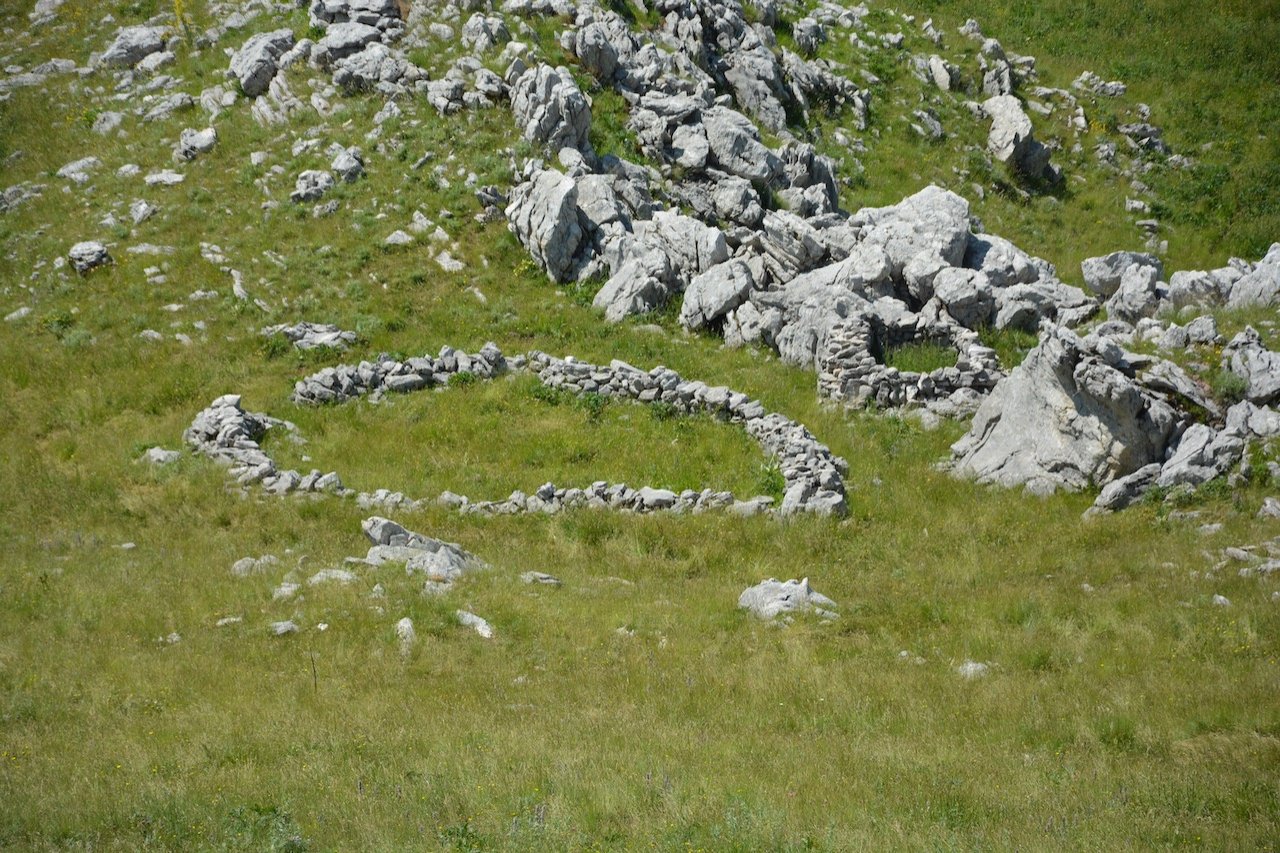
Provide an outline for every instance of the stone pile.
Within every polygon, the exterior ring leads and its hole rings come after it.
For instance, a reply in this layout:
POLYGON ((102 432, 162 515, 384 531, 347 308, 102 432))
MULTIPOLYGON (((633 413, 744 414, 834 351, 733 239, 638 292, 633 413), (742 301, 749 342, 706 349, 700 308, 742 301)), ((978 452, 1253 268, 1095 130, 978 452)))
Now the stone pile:
POLYGON ((268 337, 279 335, 283 336, 299 350, 308 350, 320 348, 346 349, 357 341, 355 332, 345 331, 332 324, 317 324, 303 321, 292 325, 284 324, 267 327, 261 330, 262 335, 268 337))
MULTIPOLYGON (((833 515, 846 514, 844 476, 848 464, 818 441, 804 426, 776 413, 768 413, 759 402, 729 388, 687 380, 663 366, 646 372, 618 360, 605 367, 535 352, 508 360, 492 342, 473 355, 444 346, 438 356, 397 361, 385 356, 377 361, 327 368, 296 383, 293 401, 310 405, 345 402, 365 395, 375 399, 389 392, 405 392, 444 386, 463 372, 480 379, 491 379, 508 370, 529 370, 547 387, 580 395, 595 394, 647 404, 664 404, 680 414, 708 414, 742 426, 776 463, 784 479, 784 497, 776 511, 784 515, 806 512, 833 515)), ((427 502, 387 490, 357 494, 342 488, 335 475, 301 477, 295 472, 280 472, 258 443, 269 426, 289 427, 287 423, 242 411, 238 396, 228 395, 200 414, 185 436, 189 445, 233 466, 233 475, 243 484, 261 481, 272 492, 332 490, 355 498, 361 507, 417 510, 427 502)), ((447 491, 435 502, 468 513, 497 515, 533 512, 552 513, 575 508, 605 508, 643 513, 658 511, 695 512, 723 509, 749 515, 772 510, 773 498, 764 495, 737 501, 732 493, 710 489, 676 491, 646 486, 639 488, 599 481, 582 488, 542 485, 532 495, 517 491, 503 501, 479 501, 447 491)))
POLYGON ((291 469, 279 470, 272 459, 262 448, 260 443, 270 429, 296 430, 292 424, 261 414, 242 410, 240 395, 225 395, 216 399, 197 415, 183 435, 184 441, 196 452, 207 456, 228 467, 230 475, 241 485, 259 484, 267 493, 278 494, 317 492, 350 495, 335 472, 323 474, 316 469, 305 475, 291 469))

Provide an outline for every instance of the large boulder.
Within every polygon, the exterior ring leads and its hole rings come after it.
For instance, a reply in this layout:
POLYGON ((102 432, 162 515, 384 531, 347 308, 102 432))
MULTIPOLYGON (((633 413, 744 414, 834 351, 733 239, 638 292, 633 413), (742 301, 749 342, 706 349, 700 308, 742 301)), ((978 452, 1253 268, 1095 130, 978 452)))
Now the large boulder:
POLYGON ((587 153, 591 151, 589 136, 591 120, 590 105, 567 68, 553 68, 545 63, 526 70, 512 85, 510 94, 513 115, 526 140, 545 147, 554 152, 566 147, 587 153))
POLYGON ((610 322, 620 322, 628 316, 650 312, 662 306, 670 296, 674 275, 668 255, 660 249, 651 249, 632 252, 595 296, 593 302, 595 307, 604 311, 606 320, 610 322))
POLYGON ((679 318, 681 325, 689 329, 697 329, 712 325, 722 320, 727 314, 745 301, 755 281, 748 264, 737 258, 717 265, 693 278, 686 290, 679 318))
POLYGON ((1243 438, 1228 431, 1218 432, 1208 425, 1196 423, 1192 425, 1183 433, 1171 458, 1161 469, 1156 485, 1162 487, 1182 485, 1198 486, 1226 473, 1233 465, 1240 461, 1244 448, 1243 438))
POLYGON ((359 53, 368 45, 381 40, 382 32, 376 27, 353 21, 330 25, 324 35, 316 44, 312 51, 312 60, 322 68, 327 67, 346 57, 359 53))
POLYGON ((1160 297, 1158 289, 1158 270, 1152 266, 1140 266, 1135 264, 1128 267, 1122 274, 1120 285, 1107 302, 1106 307, 1109 319, 1121 321, 1132 325, 1143 319, 1154 315, 1160 303, 1160 297))
POLYGON ((1049 162, 1050 150, 1035 139, 1032 124, 1015 95, 1004 94, 989 99, 983 103, 983 110, 992 120, 987 146, 988 151, 999 161, 1005 163, 1024 176, 1032 178, 1042 178, 1053 177, 1055 173, 1049 162))
POLYGON ((872 245, 883 247, 890 259, 895 275, 900 275, 907 263, 920 254, 940 257, 947 266, 959 267, 963 264, 970 235, 968 202, 960 196, 932 184, 895 205, 882 208, 865 208, 854 214, 853 221, 864 226, 864 241, 872 245))
POLYGON ((293 34, 289 29, 279 29, 274 31, 256 34, 248 39, 230 60, 230 72, 238 80, 245 95, 251 97, 256 97, 265 93, 278 70, 278 59, 296 43, 293 34))
POLYGON ((1236 308, 1255 306, 1274 306, 1280 303, 1280 244, 1273 244, 1265 257, 1256 265, 1254 269, 1232 285, 1228 302, 1229 307, 1236 308))
POLYGON ((574 276, 576 258, 584 233, 579 217, 577 204, 578 192, 574 179, 555 170, 547 169, 512 190, 506 213, 510 229, 536 262, 557 282, 570 281, 574 276))
POLYGON ((718 106, 703 110, 701 114, 711 161, 725 172, 758 183, 765 183, 773 179, 781 170, 782 166, 777 156, 762 143, 755 125, 743 115, 727 107, 718 106))
POLYGON ((707 225, 695 219, 673 211, 661 211, 654 216, 645 236, 647 242, 664 250, 671 260, 673 271, 685 282, 729 259, 729 250, 724 234, 718 229, 707 225))
POLYGON ((1127 251, 1117 251, 1107 255, 1084 260, 1081 265, 1082 276, 1087 287, 1094 293, 1103 298, 1110 298, 1119 288, 1124 274, 1130 266, 1151 267, 1155 269, 1157 279, 1163 278, 1163 266, 1159 258, 1149 254, 1127 251))
POLYGON ((948 313, 961 325, 971 329, 976 329, 987 325, 991 322, 995 308, 995 296, 985 274, 965 269, 947 268, 938 272, 933 281, 935 297, 944 305, 948 313))
POLYGON ((999 383, 979 408, 969 433, 952 447, 955 474, 1005 486, 1024 486, 1033 493, 1046 494, 1059 489, 1077 490, 1092 485, 1101 486, 1162 459, 1178 415, 1166 402, 1141 388, 1128 373, 1108 363, 1069 330, 1055 326, 1010 375, 999 383))
POLYGON ((1280 353, 1270 351, 1263 345, 1260 335, 1253 327, 1249 326, 1230 341, 1223 351, 1223 366, 1246 382, 1245 397, 1251 403, 1265 405, 1280 398, 1280 353))
POLYGON ((725 79, 739 104, 758 119, 769 130, 777 132, 785 129, 787 123, 786 104, 791 100, 782 69, 772 51, 757 39, 751 46, 733 51, 725 58, 723 71, 725 79))
POLYGON ((111 67, 131 68, 150 55, 164 50, 168 31, 167 27, 138 25, 121 28, 112 43, 102 55, 100 59, 101 64, 111 67))

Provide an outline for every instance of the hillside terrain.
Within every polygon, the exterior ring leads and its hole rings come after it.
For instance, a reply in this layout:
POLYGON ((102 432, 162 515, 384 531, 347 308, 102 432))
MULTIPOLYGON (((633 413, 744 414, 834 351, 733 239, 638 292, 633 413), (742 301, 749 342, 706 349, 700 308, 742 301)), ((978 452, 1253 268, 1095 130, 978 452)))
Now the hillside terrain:
POLYGON ((1270 849, 1280 837, 1280 337, 1280 53, 1277 3, 956 3, 494 0, 0 0, 0 435, 0 845, 8 849, 1270 849))

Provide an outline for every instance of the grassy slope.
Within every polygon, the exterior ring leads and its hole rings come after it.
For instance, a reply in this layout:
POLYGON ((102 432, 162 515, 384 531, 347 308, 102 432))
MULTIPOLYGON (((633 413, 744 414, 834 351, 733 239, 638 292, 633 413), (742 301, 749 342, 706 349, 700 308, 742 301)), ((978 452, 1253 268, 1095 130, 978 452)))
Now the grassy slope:
MULTIPOLYGON (((104 143, 86 129, 91 98, 71 95, 67 120, 40 93, 22 92, 0 108, 0 125, 7 184, 28 179, 50 184, 44 197, 1 219, 3 310, 32 303, 32 319, 0 328, 0 547, 0 722, 0 845, 18 848, 288 848, 297 836, 314 848, 856 848, 860 847, 1145 849, 1151 846, 1266 847, 1280 832, 1275 774, 1280 761, 1274 582, 1237 578, 1229 567, 1208 580, 1202 550, 1275 535, 1252 515, 1263 492, 1202 498, 1203 518, 1227 525, 1209 539, 1154 506, 1083 524, 1088 495, 1038 501, 953 481, 929 467, 959 432, 820 409, 810 377, 759 353, 722 351, 707 339, 608 326, 532 273, 502 224, 480 226, 455 167, 464 160, 486 182, 503 183, 510 124, 504 111, 442 121, 422 104, 402 127, 405 155, 371 156, 368 179, 339 191, 343 212, 322 221, 282 208, 264 219, 248 152, 267 149, 288 171, 272 185, 279 200, 299 169, 322 165, 320 156, 287 157, 292 136, 256 127, 241 108, 219 120, 221 141, 178 188, 151 191, 113 176, 121 162, 161 168, 187 116, 104 143), (762 459, 737 433, 715 423, 655 421, 642 409, 615 405, 593 426, 579 407, 543 403, 517 381, 315 413, 288 404, 291 382, 323 361, 268 355, 253 331, 265 323, 302 318, 336 322, 366 335, 355 356, 483 344, 656 365, 745 390, 804 423, 850 461, 851 519, 771 523, 723 517, 629 518, 592 513, 479 521, 434 510, 403 522, 476 551, 495 567, 438 601, 393 570, 369 571, 355 587, 310 589, 301 603, 272 603, 270 592, 287 570, 307 575, 364 549, 352 503, 245 500, 224 492, 222 471, 194 458, 158 471, 132 462, 150 444, 174 447, 193 414, 219 392, 242 391, 248 407, 297 420, 311 443, 300 450, 362 487, 464 490, 483 497, 601 474, 635 481, 680 479, 752 491, 762 459), (768 576, 805 576, 842 605, 840 622, 775 629, 740 617, 732 605, 742 587, 768 576), (430 216, 446 204, 459 214, 444 223, 469 269, 441 274, 424 246, 385 253, 379 242, 418 206, 430 216), (255 295, 294 306, 268 317, 228 299, 162 311, 200 287, 229 293, 229 279, 198 256, 200 240, 221 244, 255 295), (80 280, 31 269, 88 236, 118 240, 117 266, 80 280), (130 235, 94 225, 116 198, 149 197, 164 210, 130 235), (123 246, 142 241, 176 245, 167 284, 151 287, 123 246), (64 194, 53 170, 91 150, 107 164, 86 190, 64 194), (407 165, 428 149, 443 163, 464 122, 469 146, 449 168, 449 190, 407 165), (277 553, 282 568, 247 580, 227 573, 237 557, 277 553), (474 609, 497 627, 490 644, 453 624, 455 607, 474 609), (421 642, 407 660, 397 655, 392 625, 412 616, 421 642), (141 328, 192 333, 195 346, 137 342, 141 328), (517 575, 534 568, 563 578, 561 590, 523 587, 517 575), (989 678, 963 683, 953 669, 968 658, 993 663, 989 678), (267 622, 291 617, 305 628, 292 639, 267 639, 267 622), (287 258, 287 271, 262 260, 266 248, 287 258), (244 615, 242 626, 213 628, 227 614, 244 615), (1230 610, 1208 606, 1214 592, 1231 598, 1230 610)), ((89 31, 88 2, 68 2, 69 29, 49 34, 22 62, 101 47, 109 34, 89 31)), ((356 99, 322 138, 357 144, 378 103, 356 99)), ((178 66, 195 89, 219 80, 223 57, 215 50, 178 66)), ((1016 50, 1014 22, 977 15, 1016 50)), ((916 188, 905 178, 886 201, 916 188)), ((3 0, 5 17, 27 11, 3 0)))

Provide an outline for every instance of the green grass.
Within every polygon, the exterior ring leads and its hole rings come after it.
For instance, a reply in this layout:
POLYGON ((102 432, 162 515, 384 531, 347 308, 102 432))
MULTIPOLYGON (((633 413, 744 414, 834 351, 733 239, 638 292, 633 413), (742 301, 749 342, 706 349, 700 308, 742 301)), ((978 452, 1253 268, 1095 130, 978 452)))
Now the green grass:
MULTIPOLYGON (((0 847, 7 849, 784 849, 1267 849, 1280 834, 1276 579, 1241 577, 1201 553, 1274 538, 1273 523, 1254 518, 1265 487, 1219 488, 1085 522, 1091 494, 1037 499, 955 480, 934 468, 964 425, 923 432, 908 418, 829 410, 814 397, 812 373, 680 331, 671 313, 615 326, 532 268, 503 223, 481 225, 466 177, 507 185, 509 152, 525 154, 503 109, 443 119, 417 100, 378 147, 363 135, 380 102, 356 97, 321 130, 304 114, 287 128, 259 129, 242 105, 218 120, 220 141, 177 188, 152 189, 114 174, 127 161, 162 169, 182 128, 205 123, 198 112, 103 139, 88 130, 101 76, 15 92, 0 112, 4 182, 47 183, 44 196, 0 218, 0 314, 31 304, 26 322, 0 324, 0 803, 0 847), (241 497, 214 463, 189 456, 162 470, 134 463, 147 446, 177 447, 193 415, 221 393, 243 393, 246 407, 297 422, 306 445, 272 440, 282 462, 340 471, 351 486, 396 488, 422 498, 447 488, 481 498, 600 479, 778 494, 781 475, 737 427, 664 409, 544 394, 526 377, 313 410, 289 402, 293 382, 334 361, 477 348, 490 339, 512 354, 535 348, 605 364, 614 357, 745 391, 805 425, 849 461, 847 519, 748 520, 727 515, 639 516, 592 512, 480 519, 434 507, 402 519, 411 529, 459 543, 492 565, 439 599, 398 568, 361 569, 355 585, 306 587, 298 600, 273 601, 272 589, 366 551, 353 501, 241 497), (257 180, 284 166, 267 184, 270 200, 285 199, 296 172, 328 163, 318 154, 288 155, 293 138, 312 135, 366 151, 367 178, 337 191, 340 213, 320 220, 286 203, 267 211, 257 180), (805 577, 840 605, 836 623, 802 619, 782 630, 736 612, 739 591, 768 576, 805 577), (261 326, 303 319, 336 323, 363 336, 347 355, 283 353, 258 335, 261 326), (441 225, 465 271, 444 274, 428 241, 389 252, 380 243, 419 209, 441 225), (81 278, 52 269, 74 241, 109 239, 117 265, 81 278), (219 244, 268 313, 232 299, 230 278, 199 256, 201 241, 219 244), (87 188, 64 194, 55 170, 92 150, 105 164, 87 188), (157 217, 124 233, 95 224, 139 197, 161 206, 157 217), (123 251, 139 241, 174 246, 165 284, 148 284, 142 270, 158 261, 123 251), (232 577, 234 560, 271 553, 282 563, 262 576, 232 577), (489 643, 455 624, 458 607, 484 615, 498 635, 489 643), (420 641, 402 658, 393 632, 400 617, 412 617, 420 641), (966 683, 954 671, 966 659, 991 663, 988 677, 966 683), (529 569, 561 577, 559 590, 520 583, 529 569), (268 623, 293 618, 301 632, 271 639, 268 623), (272 152, 265 168, 248 165, 253 150, 272 152), (188 294, 212 287, 221 298, 197 303, 188 294), (148 327, 167 336, 153 345, 135 338, 148 327)), ((1085 47, 1048 26, 1050 11, 965 7, 1012 49, 1037 53, 1051 85, 1074 77, 1077 61, 1115 77, 1097 51, 1131 54, 1128 80, 1183 146, 1211 132, 1209 119, 1174 118, 1178 81, 1205 82, 1201 47, 1168 66, 1168 92, 1144 77, 1186 40, 1109 38, 1089 19, 1072 22, 1085 47)), ((990 228, 1064 268, 1118 232, 1114 186, 1101 181, 1057 200, 992 197, 976 208, 990 228)), ((880 109, 881 147, 847 201, 894 201, 950 168, 948 148, 916 147, 880 109)), ((59 22, 7 48, 20 65, 102 49, 115 30, 95 26, 105 10, 131 24, 166 6, 67 0, 59 22)), ((1247 162, 1260 163, 1253 137, 1235 134, 1257 109, 1242 107, 1271 61, 1252 52, 1273 24, 1260 7, 1240 58, 1222 73, 1231 86, 1209 105, 1247 162)), ((1215 266, 1247 240, 1213 222, 1180 226, 1180 257, 1215 266)), ((217 48, 182 55, 174 71, 193 92, 221 80, 226 59, 217 48)), ((1009 366, 1034 343, 1027 335, 983 335, 1009 366)), ((1224 335, 1268 314, 1220 315, 1224 335)), ((0 13, 22 26, 29 4, 0 0, 0 13)), ((960 8, 925 2, 949 33, 960 8)), ((534 21, 543 53, 552 52, 551 24, 534 21)), ((1245 216, 1225 189, 1226 223, 1245 216)), ((209 22, 203 4, 187 4, 198 29, 209 22)), ((453 58, 448 45, 430 57, 437 72, 453 58)), ((1113 26, 1126 7, 1092 10, 1113 26)), ((305 101, 308 71, 288 76, 305 101)), ((1233 166, 1223 186, 1251 187, 1233 166)))
POLYGON ((884 363, 888 366, 897 368, 903 372, 929 373, 936 369, 952 366, 956 363, 956 350, 946 345, 927 342, 914 342, 902 346, 891 348, 885 353, 884 363))

